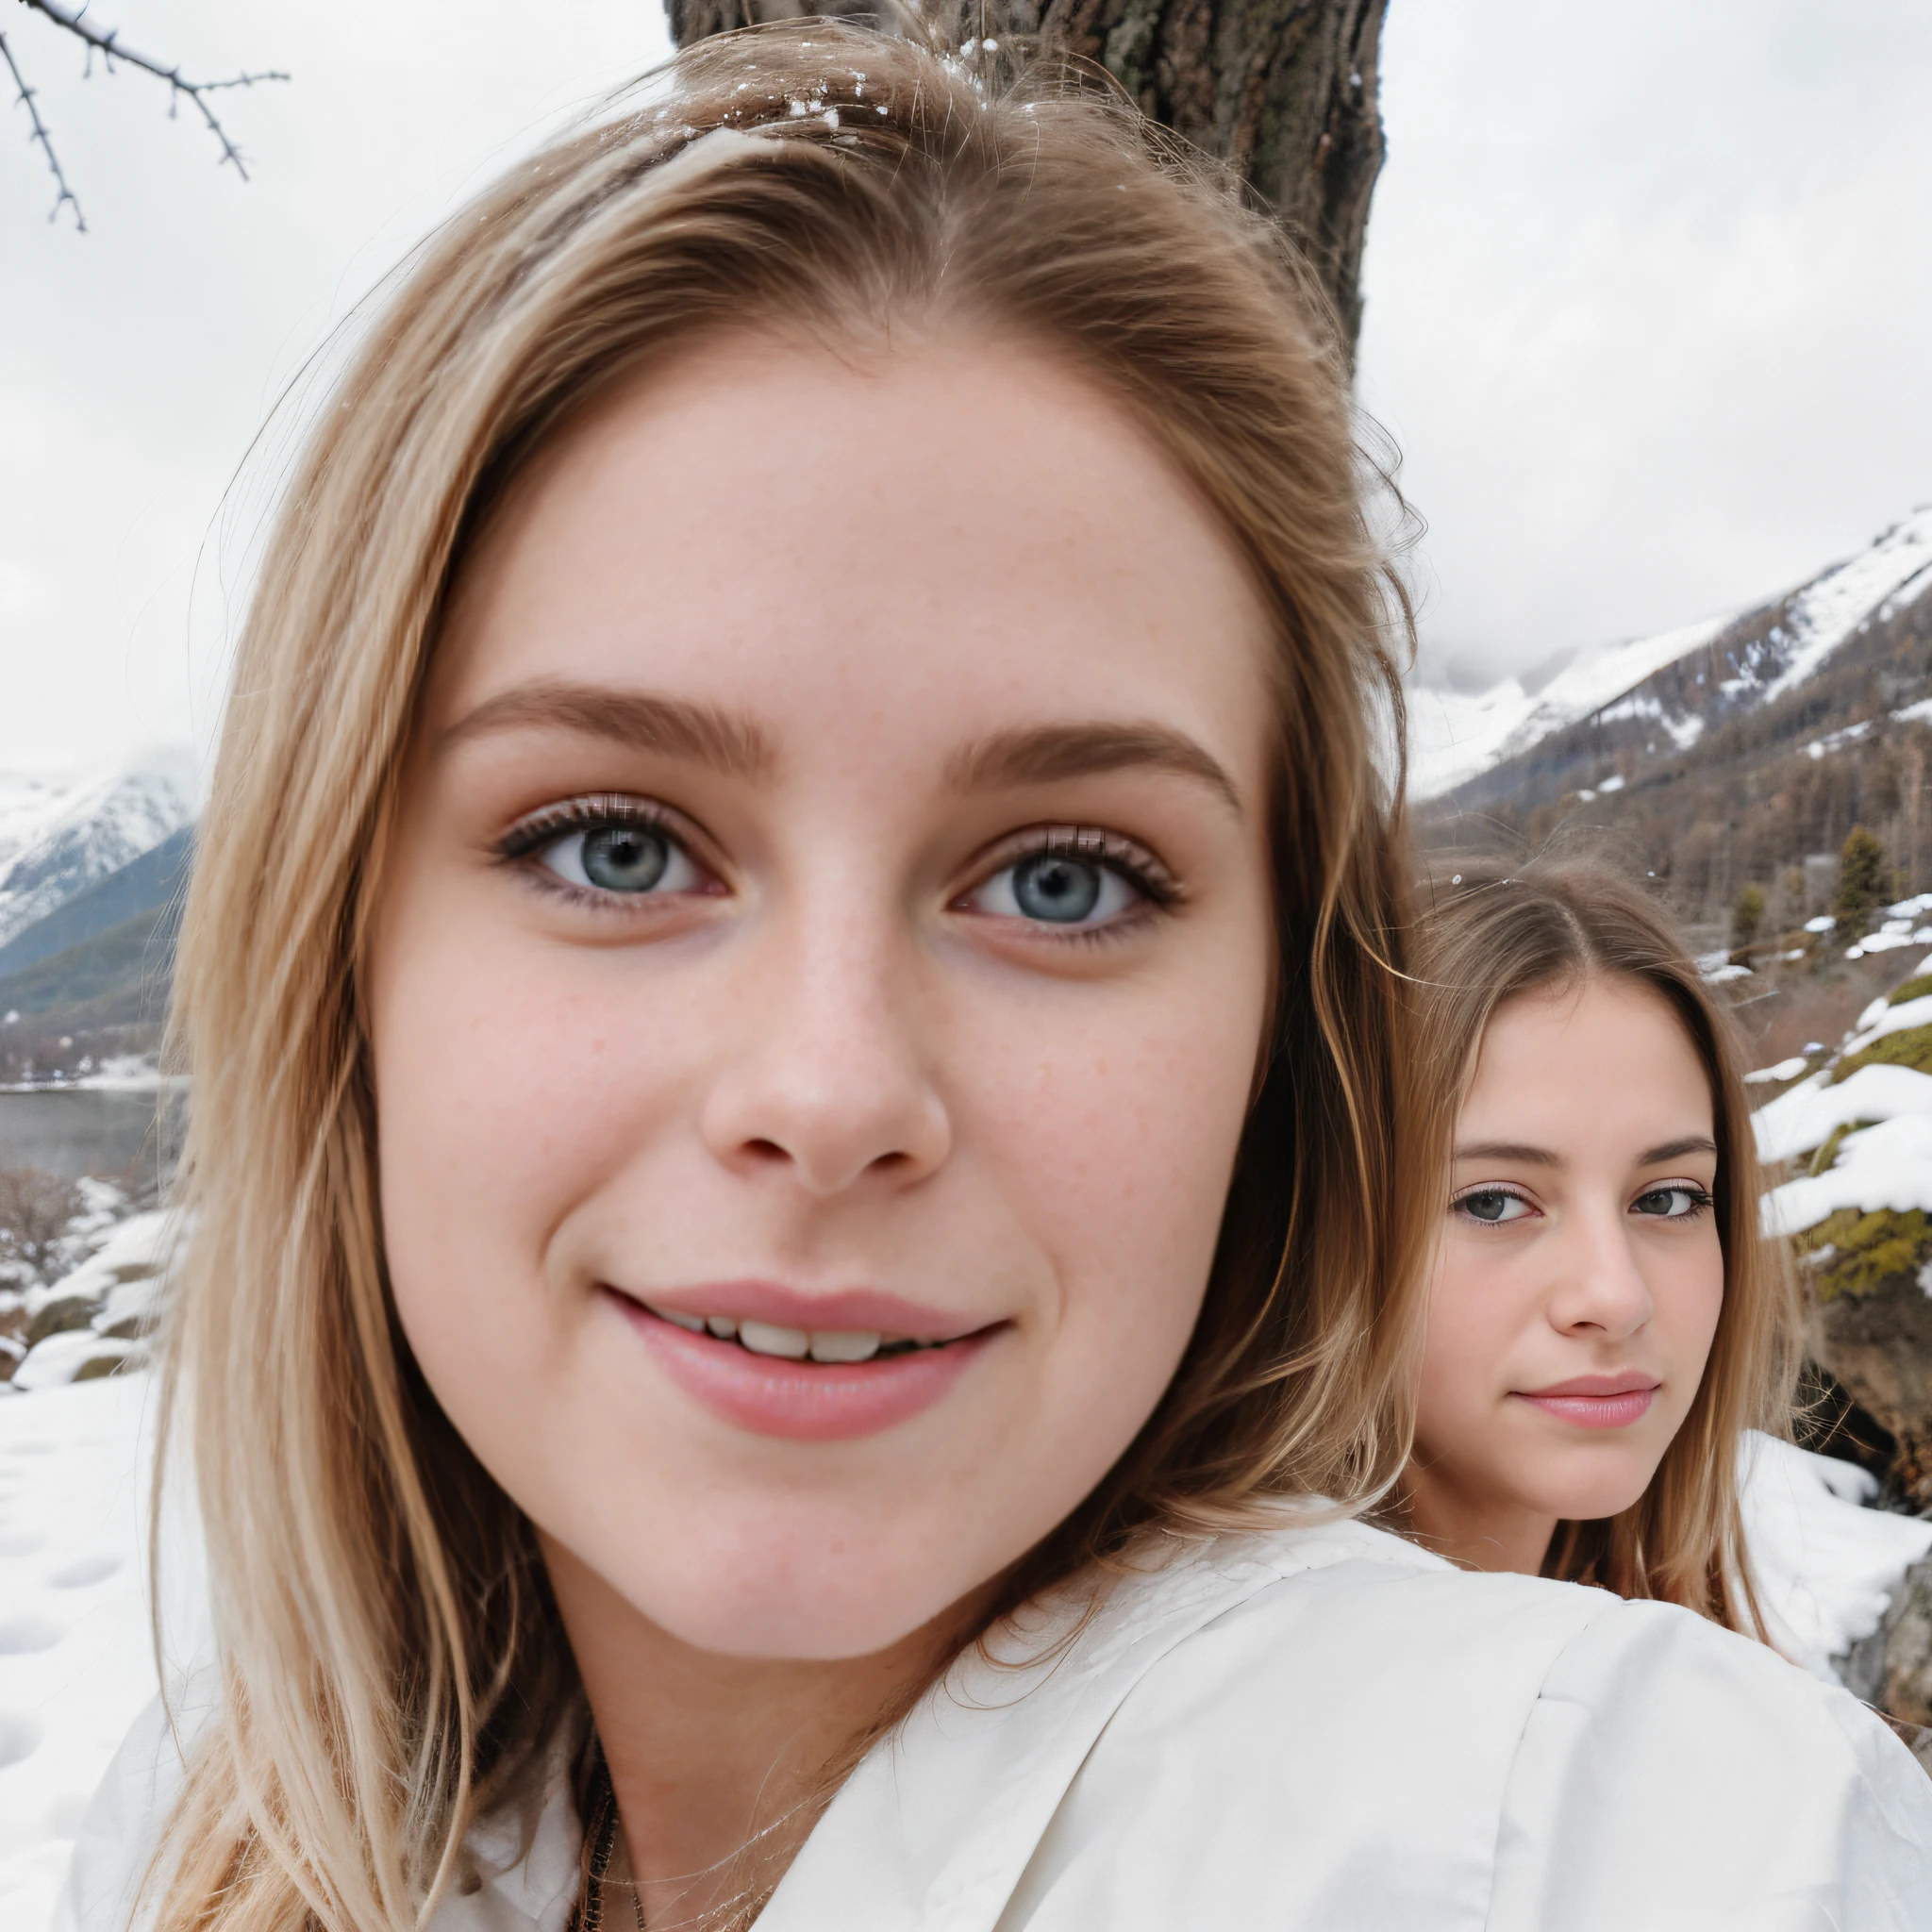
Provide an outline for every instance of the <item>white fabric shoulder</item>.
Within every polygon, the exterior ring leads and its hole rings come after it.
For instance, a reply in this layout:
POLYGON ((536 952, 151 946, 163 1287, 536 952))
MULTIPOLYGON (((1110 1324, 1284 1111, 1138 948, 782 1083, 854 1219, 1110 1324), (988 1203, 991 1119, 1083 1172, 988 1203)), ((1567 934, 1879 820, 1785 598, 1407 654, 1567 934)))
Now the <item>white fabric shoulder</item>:
POLYGON ((1568 1645, 1545 1679, 1518 1753, 1501 1822, 1493 1924, 1558 1932, 1620 1932, 1636 1924, 1668 1932, 1735 1926, 1759 1932, 1827 1932, 1827 1928, 1932 1928, 1932 1782, 1885 1725, 1840 1689, 1824 1686, 1767 1650, 1661 1605, 1622 1604, 1568 1645))
POLYGON ((1220 1544, 1122 1590, 1059 1663, 1035 1672, 968 1671, 864 1764, 833 1804, 768 1908, 759 1932, 1170 1932, 1174 1926, 1280 1926, 1301 1932, 1604 1932, 1612 1927, 1903 1932, 1932 1927, 1932 1784, 1872 1714, 1762 1649, 1684 1612, 1541 1579, 1463 1574, 1391 1536, 1343 1525, 1220 1544))

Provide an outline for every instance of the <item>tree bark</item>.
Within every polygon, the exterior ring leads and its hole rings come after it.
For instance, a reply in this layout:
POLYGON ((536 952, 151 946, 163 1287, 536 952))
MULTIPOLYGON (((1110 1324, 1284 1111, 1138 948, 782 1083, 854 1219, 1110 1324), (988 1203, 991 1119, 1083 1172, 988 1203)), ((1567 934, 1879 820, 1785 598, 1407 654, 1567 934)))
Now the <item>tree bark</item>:
MULTIPOLYGON (((1201 149, 1229 163, 1275 213, 1303 249, 1332 302, 1351 353, 1361 320, 1360 266, 1373 190, 1385 155, 1378 92, 1379 36, 1388 0, 988 0, 988 27, 1031 36, 1105 66, 1147 113, 1201 149)), ((673 34, 679 46, 742 25, 797 15, 877 18, 868 0, 665 0, 673 34)))

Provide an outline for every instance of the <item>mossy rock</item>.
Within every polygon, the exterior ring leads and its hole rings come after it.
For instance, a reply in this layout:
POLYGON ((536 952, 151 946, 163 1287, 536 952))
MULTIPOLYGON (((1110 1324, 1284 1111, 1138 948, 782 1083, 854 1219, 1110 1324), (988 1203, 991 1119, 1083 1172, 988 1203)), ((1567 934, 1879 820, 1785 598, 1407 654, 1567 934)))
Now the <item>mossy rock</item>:
POLYGON ((29 1349, 53 1335, 89 1327, 100 1305, 98 1299, 91 1296, 73 1295, 60 1297, 43 1306, 33 1318, 24 1338, 29 1349))
POLYGON ((1866 1122, 1855 1122, 1840 1124, 1833 1129, 1826 1139, 1810 1157, 1806 1171, 1809 1176, 1815 1177, 1829 1170, 1835 1162, 1842 1141, 1848 1133, 1873 1124, 1866 1122))
POLYGON ((1830 1250, 1816 1265, 1813 1278, 1817 1298, 1822 1304, 1841 1295, 1868 1295, 1897 1277, 1916 1277, 1917 1269, 1932 1255, 1932 1227, 1924 1211, 1863 1210, 1853 1208, 1839 1210, 1797 1238, 1799 1253, 1812 1255, 1830 1250))
POLYGON ((1917 976, 1905 982, 1888 996, 1888 1004, 1893 1007, 1904 1005, 1913 999, 1932 994, 1932 973, 1917 976))
POLYGON ((1932 1724, 1932 1560, 1924 1560, 1907 1571, 1900 1596, 1886 1623, 1885 1677, 1880 1694, 1885 1710, 1914 1726, 1932 1724))
POLYGON ((77 1383, 105 1378, 131 1371, 142 1366, 142 1359, 138 1350, 92 1357, 81 1365, 72 1379, 77 1383))
POLYGON ((1906 1495, 1922 1507, 1932 1504, 1932 1300, 1920 1286, 1915 1272, 1891 1275, 1866 1291, 1838 1294, 1817 1304, 1811 1344, 1816 1360, 1838 1380, 1851 1399, 1897 1441, 1893 1478, 1906 1495))
POLYGON ((1833 1084, 1840 1082, 1863 1066, 1876 1064, 1902 1065, 1923 1073, 1932 1074, 1932 1025, 1907 1029, 1885 1036, 1868 1047, 1841 1060, 1835 1071, 1833 1084))

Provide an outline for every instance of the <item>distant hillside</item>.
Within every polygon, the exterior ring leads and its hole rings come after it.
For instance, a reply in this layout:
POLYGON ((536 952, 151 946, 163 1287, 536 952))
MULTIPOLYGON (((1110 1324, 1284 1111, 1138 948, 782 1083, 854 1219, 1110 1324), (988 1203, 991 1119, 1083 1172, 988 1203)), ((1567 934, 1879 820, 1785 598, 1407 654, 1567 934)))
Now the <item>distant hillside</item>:
POLYGON ((32 965, 105 933, 136 916, 161 908, 185 889, 192 853, 192 826, 184 826, 158 845, 74 897, 0 946, 0 979, 10 977, 32 965))
POLYGON ((192 851, 192 827, 184 827, 0 945, 0 1085, 84 1074, 106 1060, 155 1051, 171 988, 175 945, 192 851))
POLYGON ((171 750, 103 770, 62 775, 0 774, 0 948, 68 903, 171 838, 192 820, 195 798, 193 764, 188 753, 171 750))
POLYGON ((1932 814, 1925 792, 1932 758, 1932 506, 1884 534, 1866 553, 1737 618, 1590 655, 1529 693, 1517 679, 1479 698, 1418 694, 1421 777, 1465 773, 1424 808, 1426 835, 1441 842, 1540 846, 1562 826, 1598 827, 1659 880, 1681 918, 1720 925, 1746 883, 1765 891, 1767 924, 1779 930, 1820 911, 1835 882, 1836 856, 1854 825, 1864 824, 1884 842, 1893 897, 1903 898, 1932 886, 1932 814))
POLYGON ((61 1031, 72 1034, 160 1022, 170 989, 179 914, 178 899, 168 904, 144 910, 101 933, 0 979, 0 1014, 13 1014, 46 1030, 57 1021, 61 1031))

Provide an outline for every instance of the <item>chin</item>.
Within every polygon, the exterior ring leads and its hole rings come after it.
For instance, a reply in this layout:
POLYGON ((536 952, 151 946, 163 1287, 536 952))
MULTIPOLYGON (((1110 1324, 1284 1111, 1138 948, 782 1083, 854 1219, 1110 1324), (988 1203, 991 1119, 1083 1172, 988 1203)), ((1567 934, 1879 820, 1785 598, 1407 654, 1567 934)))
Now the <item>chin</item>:
POLYGON ((947 1564, 919 1560, 931 1553, 932 1543, 909 1529, 900 1539, 850 1538, 832 1525, 799 1524, 774 1535, 767 1524, 721 1533, 717 1524, 667 1525, 627 1549, 579 1552, 635 1609, 678 1641, 712 1654, 751 1658, 831 1662, 871 1656, 894 1646, 941 1616, 985 1580, 955 1554, 947 1564), (681 1553, 674 1567, 637 1561, 630 1552, 655 1548, 681 1553))
POLYGON ((1635 1505, 1643 1495, 1655 1472, 1655 1465, 1647 1463, 1639 1470, 1593 1471, 1576 1481, 1557 1485, 1539 1499, 1540 1507, 1562 1520, 1584 1522, 1602 1520, 1617 1515, 1635 1505))

